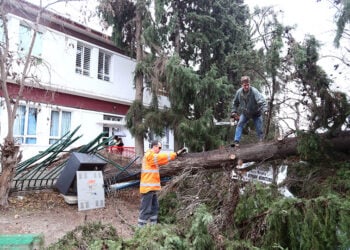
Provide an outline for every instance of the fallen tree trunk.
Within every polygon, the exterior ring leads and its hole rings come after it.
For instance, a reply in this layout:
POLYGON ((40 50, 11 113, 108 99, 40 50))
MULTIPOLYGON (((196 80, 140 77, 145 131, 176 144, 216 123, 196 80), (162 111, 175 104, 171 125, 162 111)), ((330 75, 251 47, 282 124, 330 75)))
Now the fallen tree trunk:
MULTIPOLYGON (((160 166, 161 177, 167 177, 174 176, 185 170, 199 171, 201 169, 231 169, 236 166, 238 158, 246 162, 256 162, 260 163, 272 160, 281 159, 298 154, 297 149, 297 142, 298 138, 287 138, 281 141, 272 141, 260 143, 242 145, 238 148, 233 148, 229 146, 214 150, 196 153, 188 153, 183 156, 178 157, 177 159, 164 166, 160 166)), ((341 152, 350 152, 350 132, 343 132, 340 136, 330 139, 330 142, 334 150, 341 152)), ((136 174, 123 178, 122 181, 133 180, 139 179, 139 174, 136 174)), ((137 166, 137 170, 142 167, 137 166)))

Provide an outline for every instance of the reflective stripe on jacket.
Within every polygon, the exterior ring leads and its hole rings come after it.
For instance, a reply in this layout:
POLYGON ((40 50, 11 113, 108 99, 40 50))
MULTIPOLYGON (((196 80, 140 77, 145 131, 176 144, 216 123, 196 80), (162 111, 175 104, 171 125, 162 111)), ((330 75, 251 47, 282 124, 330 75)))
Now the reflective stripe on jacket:
POLYGON ((161 189, 160 181, 159 166, 164 165, 168 163, 176 158, 176 152, 162 153, 164 152, 156 154, 153 150, 148 150, 145 154, 142 163, 141 175, 140 186, 140 193, 146 193, 150 191, 156 191, 161 189))

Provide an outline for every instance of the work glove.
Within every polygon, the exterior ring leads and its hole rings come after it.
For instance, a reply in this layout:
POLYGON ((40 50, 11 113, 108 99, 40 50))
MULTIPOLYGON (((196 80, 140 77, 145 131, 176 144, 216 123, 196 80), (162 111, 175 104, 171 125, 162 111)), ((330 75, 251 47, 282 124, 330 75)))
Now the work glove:
POLYGON ((187 149, 185 148, 183 148, 181 149, 176 152, 177 156, 179 156, 187 152, 187 149))

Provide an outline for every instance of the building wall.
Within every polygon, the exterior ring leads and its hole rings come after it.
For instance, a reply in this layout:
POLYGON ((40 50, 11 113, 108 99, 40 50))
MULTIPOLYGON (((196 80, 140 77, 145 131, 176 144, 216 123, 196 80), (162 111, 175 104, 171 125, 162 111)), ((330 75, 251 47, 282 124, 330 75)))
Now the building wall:
MULTIPOLYGON (((81 126, 77 134, 84 136, 71 146, 76 147, 89 142, 103 131, 103 127, 117 128, 125 132, 124 145, 130 147, 134 147, 134 139, 126 128, 124 119, 125 115, 135 96, 134 81, 135 60, 100 44, 97 46, 88 39, 83 39, 41 25, 42 39, 42 53, 40 57, 41 62, 30 71, 40 79, 40 83, 29 83, 24 96, 23 104, 32 105, 40 109, 37 115, 37 139, 36 144, 21 144, 24 160, 46 149, 49 145, 50 122, 51 110, 64 110, 72 112, 71 129, 81 126), (79 42, 91 48, 90 76, 76 74, 76 49, 79 42), (98 54, 100 50, 111 55, 110 80, 105 81, 97 79, 98 54), (103 122, 103 114, 122 117, 122 121, 115 123, 103 122)), ((30 20, 10 14, 8 26, 10 30, 11 48, 14 52, 18 49, 20 24, 31 26, 30 20)), ((5 105, 1 104, 0 136, 2 141, 7 134, 7 118, 5 105)), ((145 106, 150 103, 151 95, 145 90, 144 99, 145 106)), ((166 97, 160 97, 160 106, 170 106, 166 97)), ((169 149, 173 151, 173 136, 170 130, 169 137, 169 149)), ((14 85, 10 87, 14 94, 18 86, 14 85)), ((148 142, 145 141, 145 151, 148 147, 148 142)))
MULTIPOLYGON (((83 136, 68 148, 68 149, 77 147, 89 143, 93 139, 103 132, 103 125, 97 121, 103 121, 103 116, 100 112, 96 112, 87 110, 74 109, 60 106, 62 110, 71 112, 72 116, 71 130, 73 130, 79 126, 81 126, 74 137, 83 136)), ((33 103, 33 106, 40 107, 40 111, 37 115, 37 144, 21 144, 21 148, 24 160, 37 154, 41 151, 43 151, 47 149, 49 145, 50 129, 50 124, 51 110, 57 108, 52 105, 33 103)), ((125 145, 133 146, 134 144, 131 136, 125 128, 125 132, 127 133, 127 137, 124 141, 125 145)), ((6 109, 1 109, 1 124, 3 125, 7 124, 6 109)), ((1 138, 5 137, 7 133, 7 126, 2 126, 1 133, 1 138)))
MULTIPOLYGON (((52 90, 65 93, 69 93, 109 101, 115 101, 130 105, 133 101, 135 96, 134 79, 134 72, 136 65, 136 61, 132 58, 126 56, 111 50, 93 44, 89 41, 76 38, 46 27, 41 26, 40 30, 43 34, 42 39, 42 63, 31 71, 40 78, 40 86, 52 90), (78 42, 82 43, 92 49, 90 77, 75 73, 76 50, 78 42), (104 81, 97 78, 98 53, 100 50, 112 56, 111 65, 111 77, 110 81, 104 81)), ((20 24, 28 24, 31 22, 22 18, 10 14, 9 23, 9 28, 11 28, 11 38, 12 49, 16 51, 16 46, 19 42, 19 28, 20 24)), ((145 90, 144 97, 145 106, 149 104, 151 100, 151 96, 149 92, 145 90)), ((160 106, 169 106, 168 98, 160 97, 160 106)))
MULTIPOLYGON (((50 125, 51 111, 59 109, 65 111, 71 112, 71 131, 80 126, 78 131, 75 136, 81 136, 81 138, 71 145, 68 149, 75 148, 88 143, 102 133, 104 127, 110 127, 111 132, 115 129, 124 132, 126 136, 122 138, 125 147, 134 147, 135 145, 134 139, 128 130, 125 126, 124 115, 122 120, 118 122, 108 122, 104 120, 103 115, 107 113, 79 109, 42 103, 27 102, 21 104, 26 104, 38 108, 39 111, 37 115, 37 131, 36 136, 37 140, 36 144, 21 144, 21 148, 23 156, 23 160, 27 159, 47 149, 49 145, 50 131, 50 125)), ((6 113, 6 109, 3 105, 0 112, 1 122, 0 137, 3 139, 7 134, 8 130, 6 125, 8 121, 6 113)), ((169 133, 169 148, 163 147, 165 151, 173 150, 173 135, 171 130, 169 133)), ((149 143, 145 140, 145 151, 149 148, 149 143)), ((164 146, 166 146, 166 140, 164 137, 164 146)))

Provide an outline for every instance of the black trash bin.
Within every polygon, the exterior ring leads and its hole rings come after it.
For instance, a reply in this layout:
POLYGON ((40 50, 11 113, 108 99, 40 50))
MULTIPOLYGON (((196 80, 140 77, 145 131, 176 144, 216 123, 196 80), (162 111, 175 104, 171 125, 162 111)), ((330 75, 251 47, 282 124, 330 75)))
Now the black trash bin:
POLYGON ((103 160, 94 155, 91 155, 83 153, 73 152, 68 160, 57 181, 55 185, 59 192, 65 195, 69 194, 70 195, 77 195, 76 175, 76 171, 103 171, 105 166, 107 163, 103 160))

